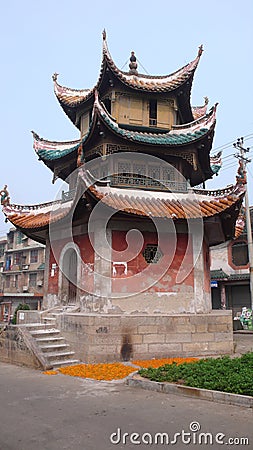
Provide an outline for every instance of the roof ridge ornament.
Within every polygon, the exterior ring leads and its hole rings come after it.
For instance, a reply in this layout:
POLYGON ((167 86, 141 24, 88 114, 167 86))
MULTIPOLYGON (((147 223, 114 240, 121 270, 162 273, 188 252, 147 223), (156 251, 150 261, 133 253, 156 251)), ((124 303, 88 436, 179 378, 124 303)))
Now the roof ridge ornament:
POLYGON ((9 186, 5 185, 4 184, 4 188, 0 191, 1 201, 1 205, 4 206, 8 206, 10 203, 10 197, 7 187, 9 186))
POLYGON ((138 75, 137 66, 138 68, 137 62, 136 55, 135 57, 135 53, 133 50, 131 53, 129 67, 130 71, 129 69, 129 74, 136 75, 138 75))
POLYGON ((57 79, 59 75, 59 73, 55 72, 52 76, 53 81, 56 82, 57 82, 57 79))
POLYGON ((203 45, 202 43, 199 47, 198 53, 198 57, 202 57, 201 56, 204 50, 203 49, 203 45))

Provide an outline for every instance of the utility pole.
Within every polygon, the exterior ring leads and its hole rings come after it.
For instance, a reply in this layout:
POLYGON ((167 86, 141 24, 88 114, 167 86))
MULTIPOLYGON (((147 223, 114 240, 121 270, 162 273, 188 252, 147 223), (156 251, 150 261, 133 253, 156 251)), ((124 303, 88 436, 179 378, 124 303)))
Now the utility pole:
POLYGON ((243 146, 243 138, 238 138, 237 142, 232 145, 239 150, 239 154, 235 155, 242 163, 242 168, 245 174, 246 181, 245 185, 246 189, 245 194, 245 204, 246 226, 247 233, 248 251, 249 261, 250 283, 251 307, 253 312, 253 252, 252 231, 250 213, 248 194, 248 190, 247 175, 246 167, 247 163, 252 161, 244 156, 249 152, 249 148, 245 149, 243 146))

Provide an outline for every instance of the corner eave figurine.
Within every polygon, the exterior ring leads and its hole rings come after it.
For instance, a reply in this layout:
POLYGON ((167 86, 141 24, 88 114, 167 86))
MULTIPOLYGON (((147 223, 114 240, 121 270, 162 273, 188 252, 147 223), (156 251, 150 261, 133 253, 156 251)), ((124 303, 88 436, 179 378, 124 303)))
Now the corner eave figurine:
POLYGON ((0 191, 1 199, 1 204, 2 206, 6 206, 10 204, 10 198, 9 193, 7 189, 7 185, 5 185, 3 189, 0 191))
POLYGON ((239 162, 238 175, 236 176, 237 184, 242 184, 242 185, 246 184, 247 180, 246 179, 246 171, 245 171, 243 162, 240 160, 239 162))

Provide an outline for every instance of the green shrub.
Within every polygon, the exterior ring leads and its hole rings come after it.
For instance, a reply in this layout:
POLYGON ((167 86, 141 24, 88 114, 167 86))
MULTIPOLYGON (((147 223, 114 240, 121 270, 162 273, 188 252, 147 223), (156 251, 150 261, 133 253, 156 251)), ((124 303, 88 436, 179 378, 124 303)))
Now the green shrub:
POLYGON ((20 303, 15 310, 14 315, 12 321, 13 324, 16 324, 17 322, 17 312, 20 310, 30 310, 30 309, 29 305, 20 303))
POLYGON ((139 374, 144 377, 154 381, 176 382, 188 386, 226 392, 253 396, 253 384, 252 380, 253 366, 253 352, 249 352, 240 357, 234 358, 227 356, 221 357, 216 359, 212 358, 202 359, 195 362, 176 365, 176 363, 164 365, 156 369, 151 368, 139 370, 139 374))

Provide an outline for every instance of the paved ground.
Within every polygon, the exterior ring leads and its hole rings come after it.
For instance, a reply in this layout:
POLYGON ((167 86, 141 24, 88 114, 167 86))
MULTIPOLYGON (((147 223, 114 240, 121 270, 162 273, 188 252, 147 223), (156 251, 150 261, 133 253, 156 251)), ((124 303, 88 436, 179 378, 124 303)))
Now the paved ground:
POLYGON ((234 345, 235 353, 236 355, 240 355, 245 353, 249 351, 253 351, 253 332, 252 334, 248 334, 241 332, 243 333, 234 334, 234 345))
MULTIPOLYGON (((249 445, 236 444, 237 448, 253 448, 252 410, 248 409, 164 394, 130 388, 120 383, 106 383, 79 379, 62 375, 48 376, 34 370, 0 363, 0 450, 100 450, 144 448, 160 449, 174 447, 181 450, 185 447, 192 449, 200 448, 219 449, 223 446, 215 441, 218 432, 226 436, 217 438, 226 443, 230 437, 250 439, 249 445), (172 441, 174 433, 189 432, 189 424, 198 421, 202 432, 213 434, 208 439, 208 445, 198 445, 200 437, 199 432, 194 432, 194 426, 198 428, 198 424, 192 425, 192 433, 183 437, 184 441, 190 440, 191 444, 184 444, 181 436, 177 437, 177 444, 159 445, 154 444, 155 434, 159 432, 167 433, 172 441), (125 445, 122 433, 138 433, 140 437, 136 435, 131 438, 133 442, 142 439, 147 442, 153 441, 152 445, 143 443, 139 445, 130 442, 129 436, 125 436, 125 445), (114 444, 110 440, 110 435, 121 429, 121 439, 117 434, 113 436, 114 444), (212 446, 210 439, 215 440, 212 446)), ((236 445, 226 445, 226 448, 232 448, 236 445)))

